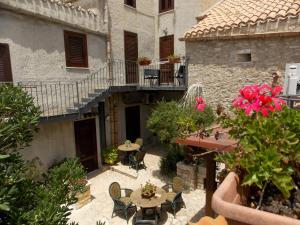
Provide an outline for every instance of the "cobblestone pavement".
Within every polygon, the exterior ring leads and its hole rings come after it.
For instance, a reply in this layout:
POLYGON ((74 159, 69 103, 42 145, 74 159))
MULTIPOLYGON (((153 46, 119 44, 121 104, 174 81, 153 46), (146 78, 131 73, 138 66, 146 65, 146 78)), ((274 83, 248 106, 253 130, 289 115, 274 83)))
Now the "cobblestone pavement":
MULTIPOLYGON (((94 174, 89 180, 91 181, 91 185, 92 201, 88 204, 80 209, 74 209, 70 217, 70 221, 75 221, 79 223, 79 225, 96 225, 96 221, 106 222, 105 225, 126 225, 127 223, 122 214, 111 217, 113 206, 113 202, 109 195, 108 189, 110 184, 115 181, 119 182, 122 188, 129 188, 134 190, 149 181, 158 186, 163 186, 169 180, 159 175, 159 160, 164 150, 159 147, 153 147, 149 146, 144 149, 148 152, 147 153, 145 158, 146 170, 140 170, 138 174, 132 169, 122 166, 116 166, 121 170, 125 170, 125 173, 130 173, 130 177, 116 171, 108 170, 94 174)), ((203 215, 203 208, 205 204, 205 192, 202 190, 198 190, 185 193, 183 193, 183 198, 187 207, 179 210, 176 215, 176 220, 172 215, 171 210, 166 206, 160 216, 159 224, 172 225, 185 225, 188 221, 197 222, 203 215)), ((130 213, 130 219, 128 223, 131 225, 136 218, 140 218, 141 214, 140 209, 134 216, 134 212, 130 213)))

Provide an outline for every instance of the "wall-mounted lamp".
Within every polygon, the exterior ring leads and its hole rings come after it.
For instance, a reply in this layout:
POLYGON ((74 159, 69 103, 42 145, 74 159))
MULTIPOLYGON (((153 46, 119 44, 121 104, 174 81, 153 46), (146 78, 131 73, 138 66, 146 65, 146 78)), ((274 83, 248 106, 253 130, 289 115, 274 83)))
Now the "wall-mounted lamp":
POLYGON ((166 26, 166 28, 161 31, 165 34, 163 35, 167 36, 168 34, 168 28, 166 26))

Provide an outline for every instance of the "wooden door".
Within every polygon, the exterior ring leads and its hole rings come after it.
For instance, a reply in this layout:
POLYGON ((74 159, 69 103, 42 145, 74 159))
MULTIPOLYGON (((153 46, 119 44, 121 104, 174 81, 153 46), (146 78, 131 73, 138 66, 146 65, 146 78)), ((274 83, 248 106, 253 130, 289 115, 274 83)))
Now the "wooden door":
POLYGON ((134 106, 132 107, 127 107, 125 110, 126 129, 126 139, 132 141, 130 142, 135 142, 136 139, 141 137, 140 120, 140 107, 138 106, 134 106))
POLYGON ((124 41, 125 59, 126 63, 125 61, 126 83, 129 84, 135 84, 139 82, 138 73, 138 67, 137 63, 138 57, 138 35, 135 33, 124 31, 124 41))
POLYGON ((12 75, 11 64, 10 57, 9 48, 8 44, 0 44, 0 82, 12 82, 12 75))
MULTIPOLYGON (((174 37, 175 36, 172 35, 168 36, 160 37, 160 60, 163 62, 167 62, 167 57, 174 54, 174 37)), ((169 63, 165 63, 160 66, 161 73, 160 74, 160 82, 163 83, 173 83, 174 81, 174 65, 169 63)))
POLYGON ((96 126, 95 119, 86 119, 88 120, 75 121, 74 124, 75 136, 76 150, 77 156, 80 160, 82 164, 86 169, 89 172, 98 169, 98 164, 97 145, 96 130, 96 126))

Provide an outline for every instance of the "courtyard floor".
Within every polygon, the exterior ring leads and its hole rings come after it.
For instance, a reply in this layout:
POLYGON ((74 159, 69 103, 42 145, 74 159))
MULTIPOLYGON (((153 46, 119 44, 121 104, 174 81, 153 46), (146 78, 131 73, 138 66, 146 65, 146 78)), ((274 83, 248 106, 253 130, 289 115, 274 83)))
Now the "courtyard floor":
MULTIPOLYGON (((114 167, 114 171, 110 169, 100 172, 96 172, 90 176, 92 199, 90 203, 79 209, 74 209, 70 217, 70 221, 74 221, 79 223, 79 225, 96 225, 96 221, 100 221, 105 222, 105 225, 126 225, 127 223, 122 214, 115 216, 111 218, 113 203, 108 191, 109 185, 113 182, 119 182, 122 188, 138 189, 148 181, 160 187, 164 185, 168 182, 167 178, 161 176, 159 172, 159 164, 160 158, 164 151, 161 147, 146 146, 145 150, 147 153, 145 157, 146 170, 140 170, 138 174, 133 169, 129 169, 128 166, 118 165, 114 167), (125 172, 121 175, 120 171, 125 172)), ((177 212, 175 220, 171 212, 172 211, 165 206, 158 224, 173 225, 185 225, 188 221, 197 222, 203 215, 205 200, 205 190, 197 190, 183 193, 183 198, 187 208, 183 208, 177 212)), ((133 224, 134 217, 139 219, 141 215, 139 207, 137 214, 130 213, 130 219, 128 224, 133 224)))

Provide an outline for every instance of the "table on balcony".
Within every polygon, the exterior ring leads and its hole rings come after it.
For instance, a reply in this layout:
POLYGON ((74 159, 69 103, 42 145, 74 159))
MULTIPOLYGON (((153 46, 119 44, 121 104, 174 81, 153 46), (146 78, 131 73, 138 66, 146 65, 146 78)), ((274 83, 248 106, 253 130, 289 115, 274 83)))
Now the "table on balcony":
POLYGON ((155 79, 157 82, 158 87, 160 84, 160 69, 144 69, 144 83, 146 80, 150 80, 150 86, 153 86, 154 84, 155 79))
MULTIPOLYGON (((202 138, 197 135, 197 133, 191 135, 184 139, 178 139, 176 144, 180 144, 193 147, 202 148, 206 150, 207 154, 205 152, 206 164, 206 205, 205 212, 207 216, 213 217, 214 213, 211 207, 212 196, 215 191, 217 187, 216 181, 216 161, 214 160, 215 156, 218 152, 229 152, 234 150, 237 146, 237 140, 232 139, 229 137, 228 130, 223 129, 219 126, 214 126, 212 133, 209 137, 204 137, 202 138), (217 141, 215 137, 216 132, 218 132, 222 135, 220 137, 217 141)), ((193 155, 196 157, 200 157, 205 154, 200 154, 198 155, 193 155)))

